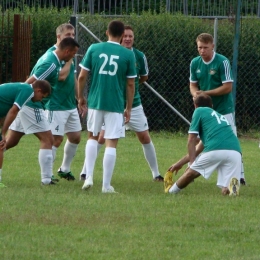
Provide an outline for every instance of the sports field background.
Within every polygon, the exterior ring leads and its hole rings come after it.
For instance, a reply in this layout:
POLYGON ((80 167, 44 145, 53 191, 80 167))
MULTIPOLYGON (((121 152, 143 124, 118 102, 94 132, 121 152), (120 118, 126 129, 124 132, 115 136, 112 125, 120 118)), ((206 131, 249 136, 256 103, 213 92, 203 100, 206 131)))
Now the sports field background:
MULTIPOLYGON (((88 191, 81 190, 82 184, 78 179, 72 183, 62 179, 56 186, 41 186, 38 159, 39 142, 33 135, 24 136, 18 146, 6 152, 3 170, 3 181, 8 187, 0 190, 0 241, 1 247, 0 258, 5 260, 14 259, 107 259, 131 259, 166 259, 221 259, 258 260, 260 255, 259 218, 260 211, 258 204, 260 194, 259 183, 259 156, 258 139, 240 139, 243 153, 247 186, 241 188, 240 197, 224 197, 216 186, 216 173, 207 181, 201 177, 177 195, 163 194, 163 183, 154 183, 139 142, 132 132, 127 132, 127 137, 119 141, 117 152, 117 160, 112 182, 118 194, 101 194, 103 147, 98 157, 94 175, 94 187, 88 191)), ((163 175, 169 166, 186 152, 187 135, 180 134, 161 133, 151 133, 156 149, 160 171, 163 175)), ((86 134, 82 131, 82 139, 72 165, 72 172, 78 177, 82 167, 86 140, 86 134)), ((57 170, 61 163, 63 150, 61 146, 57 153, 54 169, 57 170)))

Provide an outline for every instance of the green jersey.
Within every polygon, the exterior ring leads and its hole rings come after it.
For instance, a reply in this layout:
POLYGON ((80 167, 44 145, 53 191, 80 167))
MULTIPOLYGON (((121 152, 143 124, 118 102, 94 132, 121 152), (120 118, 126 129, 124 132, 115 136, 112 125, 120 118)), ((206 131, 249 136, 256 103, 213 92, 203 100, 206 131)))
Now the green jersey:
POLYGON ((26 83, 8 83, 0 85, 0 118, 5 117, 10 109, 14 104, 20 109, 34 96, 34 91, 31 85, 26 83))
MULTIPOLYGON (((46 105, 45 104, 46 109, 54 111, 67 110, 75 109, 76 107, 75 90, 75 75, 76 71, 75 70, 74 61, 73 61, 70 68, 70 71, 67 77, 64 81, 57 81, 55 85, 52 89, 52 93, 50 98, 46 105)), ((56 50, 57 46, 55 44, 54 46, 48 49, 47 52, 51 52, 55 50, 56 50)), ((61 61, 61 67, 63 68, 66 63, 65 61, 61 61)))
POLYGON ((126 90, 127 78, 136 78, 135 59, 133 52, 122 46, 118 43, 109 41, 102 43, 92 44, 85 55, 79 66, 86 70, 91 71, 91 82, 88 97, 88 108, 113 112, 123 113, 124 109, 124 102, 126 94, 126 90))
POLYGON ((142 76, 147 76, 149 72, 148 67, 148 65, 146 57, 144 53, 134 48, 132 48, 133 53, 134 52, 136 63, 136 70, 137 76, 135 80, 135 93, 132 108, 133 106, 133 108, 138 106, 141 105, 141 99, 139 91, 139 77, 142 76))
POLYGON ((207 107, 199 107, 195 109, 193 114, 191 124, 189 130, 189 134, 198 134, 203 142, 204 148, 203 152, 206 152, 216 150, 233 150, 237 151, 241 153, 240 145, 238 139, 235 135, 229 123, 225 117, 217 112, 211 108, 207 107))
MULTIPOLYGON (((194 83, 198 83, 200 90, 205 91, 215 89, 223 85, 223 83, 229 82, 233 82, 233 78, 230 63, 228 59, 222 55, 214 52, 211 62, 206 62, 199 56, 195 58, 191 61, 190 68, 190 82, 194 83)), ((218 96, 211 96, 214 110, 215 110, 221 114, 225 115, 234 112, 234 105, 233 101, 232 92, 227 94, 218 96)))
MULTIPOLYGON (((61 66, 59 59, 56 54, 55 52, 47 52, 42 56, 40 57, 33 69, 30 75, 31 76, 38 80, 45 80, 49 82, 52 88, 52 92, 58 80, 59 74, 59 73, 61 66)), ((32 101, 28 102, 26 105, 33 108, 43 108, 43 104, 44 106, 48 101, 51 98, 52 94, 46 98, 44 98, 42 102, 37 102, 33 103, 32 101)))

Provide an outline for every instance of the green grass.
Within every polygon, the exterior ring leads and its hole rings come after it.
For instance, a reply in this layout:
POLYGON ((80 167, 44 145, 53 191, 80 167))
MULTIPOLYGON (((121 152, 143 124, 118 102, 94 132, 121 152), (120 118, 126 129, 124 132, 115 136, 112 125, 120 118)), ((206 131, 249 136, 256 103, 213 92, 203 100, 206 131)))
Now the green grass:
MULTIPOLYGON (((260 214, 259 201, 260 194, 259 155, 258 140, 241 139, 246 175, 248 186, 241 188, 240 197, 224 197, 216 186, 216 173, 207 181, 200 177, 177 195, 163 194, 163 183, 152 183, 152 176, 143 155, 142 148, 134 134, 127 132, 127 138, 120 140, 117 151, 117 160, 112 182, 118 194, 101 194, 103 147, 96 163, 93 188, 88 191, 81 191, 82 183, 77 179, 83 164, 86 134, 82 132, 82 139, 72 166, 72 171, 77 178, 73 183, 62 179, 57 186, 41 186, 38 159, 39 141, 32 135, 23 137, 19 145, 4 154, 3 181, 7 187, 0 190, 0 259, 91 259, 113 259, 136 260, 199 259, 223 259, 250 260, 259 259, 260 229, 259 218, 260 214)), ((163 133, 152 133, 152 138, 156 148, 160 171, 163 176, 168 167, 186 152, 187 135, 163 133)), ((59 147, 53 171, 57 171, 62 159, 63 148, 59 147)))

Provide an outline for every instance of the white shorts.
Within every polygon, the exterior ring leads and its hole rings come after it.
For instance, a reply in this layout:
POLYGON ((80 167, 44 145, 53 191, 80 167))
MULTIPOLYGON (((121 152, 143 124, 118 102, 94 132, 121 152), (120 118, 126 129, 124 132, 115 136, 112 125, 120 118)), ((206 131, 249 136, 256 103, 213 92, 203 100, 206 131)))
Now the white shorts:
POLYGON ((231 178, 234 177, 240 180, 241 170, 241 155, 239 152, 232 150, 216 150, 214 151, 206 152, 199 155, 190 167, 190 168, 199 173, 207 180, 216 169, 218 174, 217 184, 220 188, 224 187, 228 187, 231 178))
POLYGON ((149 129, 148 124, 148 122, 143 109, 142 105, 140 105, 136 107, 131 109, 131 115, 130 120, 125 126, 127 130, 132 130, 136 132, 141 132, 145 131, 149 129))
POLYGON ((76 108, 75 109, 63 111, 52 111, 46 110, 45 113, 46 116, 50 125, 51 131, 53 135, 57 135, 62 136, 66 133, 74 132, 78 132, 82 130, 82 129, 78 112, 76 108))
POLYGON ((41 132, 49 131, 50 127, 46 117, 43 109, 37 109, 26 106, 24 106, 19 112, 16 118, 10 126, 9 129, 27 134, 31 134, 41 132))
POLYGON ((88 131, 93 133, 93 136, 97 136, 101 130, 103 124, 104 124, 105 130, 104 138, 107 139, 117 139, 121 137, 122 137, 122 128, 124 124, 124 117, 122 113, 118 113, 92 109, 88 109, 87 127, 88 131))
POLYGON ((231 126, 233 131, 236 136, 237 136, 237 131, 235 122, 235 118, 234 113, 232 113, 224 115, 231 126))

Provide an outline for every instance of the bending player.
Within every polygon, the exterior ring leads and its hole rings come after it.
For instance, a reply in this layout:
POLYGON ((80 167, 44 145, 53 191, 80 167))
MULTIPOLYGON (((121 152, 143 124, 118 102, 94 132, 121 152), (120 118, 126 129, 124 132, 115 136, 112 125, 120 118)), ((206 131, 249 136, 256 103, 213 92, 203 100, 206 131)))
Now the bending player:
POLYGON ((0 136, 0 187, 6 187, 1 182, 2 169, 3 159, 3 154, 6 147, 6 134, 9 127, 16 117, 21 108, 29 101, 35 102, 40 101, 50 95, 51 91, 51 86, 47 81, 43 80, 36 80, 32 84, 20 83, 8 83, 0 85, 0 118, 6 117, 5 118, 0 136))
POLYGON ((181 169, 183 165, 189 162, 189 166, 181 177, 172 185, 171 181, 167 186, 167 181, 169 179, 169 172, 166 174, 165 179, 166 187, 165 192, 174 193, 178 193, 196 178, 202 176, 207 180, 215 170, 218 172, 217 186, 221 188, 223 195, 239 195, 239 180, 241 171, 241 150, 239 142, 232 129, 227 119, 216 111, 212 109, 212 98, 204 93, 197 95, 194 101, 195 110, 193 114, 191 124, 189 129, 188 144, 188 154, 182 158, 168 169, 171 172, 177 172, 181 169), (202 140, 200 142, 196 147, 198 134, 202 140), (199 152, 199 156, 195 155, 199 152))

